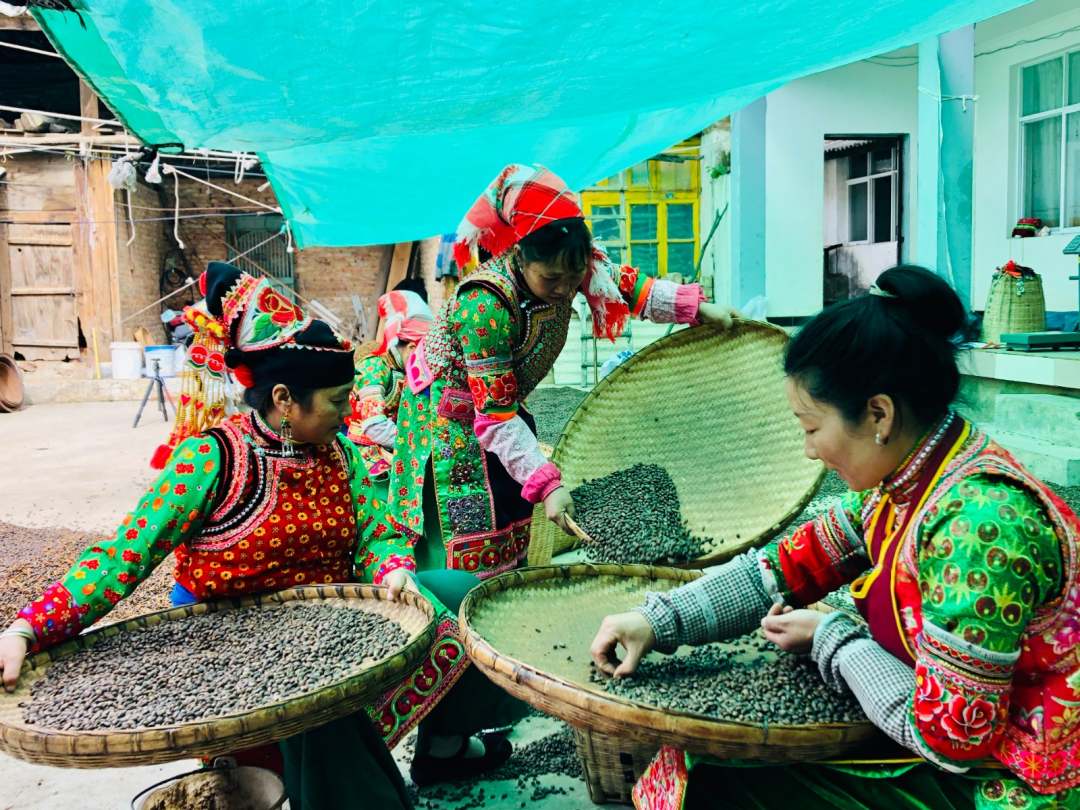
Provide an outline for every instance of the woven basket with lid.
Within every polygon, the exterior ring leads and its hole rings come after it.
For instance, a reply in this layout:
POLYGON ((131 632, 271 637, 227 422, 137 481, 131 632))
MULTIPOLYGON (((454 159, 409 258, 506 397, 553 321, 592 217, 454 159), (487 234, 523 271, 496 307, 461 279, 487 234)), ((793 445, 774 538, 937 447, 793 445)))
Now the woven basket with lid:
MULTIPOLYGON (((825 472, 821 464, 805 458, 802 432, 786 400, 782 356, 788 337, 782 329, 761 322, 741 320, 726 332, 708 325, 681 331, 653 343, 623 363, 593 389, 572 416, 551 456, 569 488, 638 463, 654 463, 666 469, 676 484, 684 519, 692 533, 715 540, 694 566, 712 565, 766 541, 811 500, 825 472)), ((545 519, 542 503, 534 513, 528 563, 541 566, 577 542, 545 519)))
POLYGON ((152 613, 93 630, 26 660, 18 688, 12 693, 0 692, 0 751, 30 762, 57 766, 90 768, 144 765, 197 757, 213 756, 275 742, 360 710, 391 685, 411 673, 432 644, 436 629, 434 608, 423 596, 407 591, 400 602, 390 600, 384 587, 357 584, 310 586, 232 600, 196 604, 152 613), (52 662, 84 651, 103 638, 164 622, 181 621, 190 616, 249 607, 272 610, 294 600, 327 600, 341 609, 366 610, 398 623, 410 638, 406 645, 392 656, 358 665, 347 677, 313 690, 252 711, 165 727, 128 730, 64 731, 24 723, 21 704, 31 699, 31 684, 44 676, 52 662))

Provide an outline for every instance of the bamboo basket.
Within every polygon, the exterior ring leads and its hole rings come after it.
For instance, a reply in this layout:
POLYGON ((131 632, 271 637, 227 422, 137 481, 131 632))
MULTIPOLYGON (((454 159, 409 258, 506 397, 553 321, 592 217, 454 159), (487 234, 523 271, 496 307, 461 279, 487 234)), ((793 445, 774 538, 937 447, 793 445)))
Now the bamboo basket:
POLYGON ((985 309, 982 327, 982 340, 991 343, 1000 343, 1002 334, 1044 331, 1046 327, 1045 300, 1041 277, 1036 275, 1019 279, 1000 270, 994 275, 985 309))
MULTIPOLYGON (((689 565, 697 568, 721 562, 772 537, 812 499, 825 473, 824 466, 805 457, 802 433, 785 396, 782 354, 788 338, 782 329, 757 321, 737 320, 729 331, 705 326, 677 332, 652 344, 623 363, 593 389, 571 417, 551 456, 569 488, 641 462, 662 465, 671 475, 678 492, 684 520, 693 534, 714 539, 704 555, 689 565)), ((558 554, 575 547, 578 541, 547 520, 541 503, 534 512, 528 559, 530 565, 546 565, 558 554)))
POLYGON ((97 629, 27 659, 16 692, 0 694, 0 751, 32 763, 79 768, 122 767, 162 763, 182 759, 215 756, 274 742, 361 710, 387 688, 413 670, 433 643, 436 628, 434 607, 420 595, 406 591, 401 602, 389 601, 385 587, 360 584, 309 586, 238 599, 197 604, 155 612, 97 629), (360 667, 342 680, 252 711, 165 727, 130 730, 63 731, 25 724, 20 703, 32 700, 30 690, 33 683, 45 675, 51 663, 93 647, 98 641, 127 631, 207 613, 222 612, 250 606, 273 610, 294 600, 327 600, 345 609, 359 609, 379 614, 399 624, 410 637, 405 647, 393 655, 360 667))
POLYGON ((870 722, 779 726, 723 721, 697 714, 674 711, 612 695, 589 681, 590 645, 603 617, 641 604, 647 591, 665 591, 701 576, 700 572, 640 565, 580 564, 520 569, 490 578, 469 592, 460 609, 460 622, 470 660, 493 682, 543 712, 561 718, 580 731, 579 744, 592 797, 619 801, 628 780, 636 779, 635 769, 663 744, 713 756, 781 763, 827 759, 877 736, 870 722))
POLYGON ((586 784, 591 800, 598 804, 611 802, 627 804, 631 803, 633 787, 660 749, 657 744, 643 743, 593 731, 574 728, 574 737, 586 784))

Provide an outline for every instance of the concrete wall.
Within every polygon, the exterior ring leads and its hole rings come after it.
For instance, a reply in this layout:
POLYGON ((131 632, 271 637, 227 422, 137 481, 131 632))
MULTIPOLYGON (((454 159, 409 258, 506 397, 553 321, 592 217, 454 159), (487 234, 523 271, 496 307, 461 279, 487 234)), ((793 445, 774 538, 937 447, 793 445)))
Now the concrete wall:
MULTIPOLYGON (((1042 275, 1048 310, 1073 310, 1077 308, 1077 282, 1067 280, 1077 270, 1076 258, 1062 255, 1062 248, 1077 232, 1061 232, 1043 238, 1011 239, 1011 229, 1021 214, 1019 167, 1019 126, 1017 122, 1019 67, 1032 61, 1047 58, 1080 45, 1080 29, 1049 39, 976 56, 976 90, 978 97, 975 127, 973 271, 972 307, 984 309, 994 268, 1011 259, 1032 267, 1042 275)), ((1025 40, 1033 40, 1080 25, 1080 8, 1074 0, 1042 0, 984 22, 976 27, 976 54, 981 54, 1025 40)))
POLYGON ((901 255, 912 255, 916 202, 912 171, 917 150, 917 84, 915 67, 896 67, 860 62, 792 82, 767 97, 766 161, 766 286, 769 316, 787 317, 812 315, 822 307, 825 162, 823 145, 826 135, 903 136, 902 209, 901 231, 905 239, 901 255))
MULTIPOLYGON (((703 246, 713 224, 716 213, 721 212, 730 201, 730 174, 715 178, 711 177, 711 170, 720 163, 722 155, 731 153, 730 120, 725 119, 702 132, 701 145, 701 180, 699 229, 703 246)), ((729 209, 717 229, 711 241, 702 253, 702 282, 707 295, 713 300, 723 303, 739 305, 743 302, 731 302, 731 210, 729 209)))

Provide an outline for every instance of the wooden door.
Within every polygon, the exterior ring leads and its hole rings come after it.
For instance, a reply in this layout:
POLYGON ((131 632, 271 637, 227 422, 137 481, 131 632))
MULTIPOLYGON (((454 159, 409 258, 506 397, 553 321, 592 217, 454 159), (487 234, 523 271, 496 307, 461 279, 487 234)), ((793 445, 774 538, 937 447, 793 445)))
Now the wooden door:
POLYGON ((66 357, 78 358, 78 327, 71 231, 70 225, 52 224, 13 224, 7 226, 7 235, 11 306, 11 341, 13 349, 28 359, 62 359, 66 357))
POLYGON ((6 161, 5 183, 0 197, 0 241, 0 345, 28 360, 79 358, 79 327, 76 297, 76 273, 71 224, 75 217, 74 175, 72 164, 60 157, 19 155, 6 161))

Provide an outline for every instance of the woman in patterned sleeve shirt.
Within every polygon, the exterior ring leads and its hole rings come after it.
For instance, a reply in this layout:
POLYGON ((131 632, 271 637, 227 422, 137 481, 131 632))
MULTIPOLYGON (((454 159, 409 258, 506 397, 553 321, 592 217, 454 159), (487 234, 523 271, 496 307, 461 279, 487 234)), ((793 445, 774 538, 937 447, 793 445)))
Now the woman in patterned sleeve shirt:
POLYGON ((561 526, 574 507, 556 467, 541 454, 532 418, 522 406, 525 398, 550 371, 566 339, 575 295, 580 291, 589 302, 596 336, 614 339, 633 315, 667 323, 730 322, 730 310, 704 302, 698 285, 651 279, 630 266, 615 267, 591 237, 577 198, 558 177, 544 168, 512 165, 505 168, 467 214, 454 252, 459 266, 468 267, 479 249, 493 257, 465 278, 406 364, 406 388, 399 407, 397 439, 391 475, 389 512, 396 525, 384 544, 370 544, 366 563, 375 580, 399 588, 408 583, 408 572, 445 567, 484 577, 516 567, 525 559, 533 505, 543 501, 547 516, 561 526))
POLYGON ((708 807, 706 796, 721 788, 733 807, 788 806, 792 789, 800 790, 800 807, 1011 808, 1080 807, 1080 522, 1068 506, 981 431, 949 409, 960 384, 952 339, 965 323, 965 311, 951 287, 924 268, 901 266, 884 272, 868 295, 828 308, 806 325, 789 344, 785 361, 791 406, 806 434, 806 454, 838 472, 853 490, 828 512, 768 547, 750 552, 667 594, 650 594, 642 608, 605 618, 591 649, 598 667, 616 677, 632 674, 644 654, 736 636, 762 626, 767 637, 786 650, 811 655, 827 685, 853 694, 873 723, 924 762, 869 774, 809 765, 736 772, 665 747, 634 789, 637 808, 708 807), (862 618, 799 608, 848 583, 862 618))

